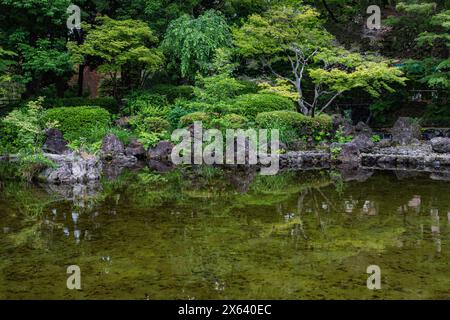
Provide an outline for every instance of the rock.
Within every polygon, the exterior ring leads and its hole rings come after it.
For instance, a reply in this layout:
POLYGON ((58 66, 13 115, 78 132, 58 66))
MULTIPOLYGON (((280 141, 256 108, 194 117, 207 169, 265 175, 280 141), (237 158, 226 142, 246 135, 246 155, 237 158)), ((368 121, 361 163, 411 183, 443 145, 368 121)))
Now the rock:
POLYGON ((172 143, 168 141, 160 141, 155 147, 151 147, 147 152, 147 155, 148 159, 155 160, 171 160, 171 154, 173 147, 174 147, 172 143))
POLYGON ((342 135, 344 136, 348 136, 353 134, 354 133, 354 129, 352 124, 351 121, 345 118, 340 114, 336 114, 332 116, 333 131, 335 132, 338 130, 342 130, 342 135))
POLYGON ((43 154, 55 163, 56 167, 51 167, 47 168, 40 174, 40 178, 45 181, 51 183, 82 183, 92 181, 99 180, 102 172, 102 163, 96 156, 85 157, 72 153, 67 155, 43 154))
POLYGON ((45 132, 46 136, 46 140, 43 146, 43 151, 46 152, 53 154, 60 154, 60 155, 68 152, 69 150, 67 146, 68 142, 63 138, 63 136, 62 132, 58 129, 49 129, 45 132))
POLYGON ((355 137, 352 141, 358 148, 360 152, 365 152, 363 153, 369 152, 373 149, 375 144, 374 143, 371 139, 371 138, 364 134, 361 134, 355 137))
POLYGON ((140 159, 145 158, 145 153, 144 145, 141 143, 136 139, 131 139, 130 143, 128 145, 125 150, 125 154, 128 156, 133 156, 140 159))
MULTIPOLYGON (((270 142, 265 144, 259 145, 258 146, 259 150, 265 150, 269 155, 271 152, 271 147, 272 143, 270 142)), ((278 152, 283 151, 285 152, 289 150, 286 144, 280 141, 278 141, 278 152)))
POLYGON ((102 144, 102 148, 103 157, 107 158, 111 158, 115 157, 119 155, 123 155, 125 150, 124 151, 124 146, 122 143, 115 135, 111 134, 107 134, 104 138, 102 144))
POLYGON ((431 143, 432 149, 434 152, 441 153, 450 153, 450 138, 446 138, 438 137, 439 138, 435 138, 431 139, 431 143))
POLYGON ((354 130, 355 133, 353 134, 357 137, 358 136, 364 136, 368 138, 370 138, 373 136, 373 132, 371 128, 366 124, 365 123, 360 121, 355 127, 354 130))
POLYGON ((360 152, 358 147, 355 143, 351 142, 344 144, 340 153, 337 158, 341 163, 350 163, 359 162, 360 158, 360 152))
POLYGON ((126 169, 134 171, 139 169, 145 166, 145 162, 139 160, 133 156, 119 155, 115 157, 110 161, 105 161, 103 164, 103 176, 108 180, 113 180, 120 176, 125 168, 126 169))
POLYGON ((336 142, 332 142, 329 147, 331 151, 336 150, 342 149, 343 144, 341 143, 336 142))
POLYGON ((431 173, 430 177, 432 180, 441 181, 450 181, 450 173, 448 172, 438 172, 434 173, 431 173))
POLYGON ((383 139, 377 143, 377 147, 381 148, 385 148, 393 146, 392 145, 392 140, 388 139, 383 139))
POLYGON ((115 125, 119 126, 119 127, 127 129, 127 128, 131 128, 130 119, 129 117, 125 116, 126 117, 122 117, 114 121, 115 125))
POLYGON ((418 141, 421 137, 421 129, 419 124, 414 120, 410 118, 406 117, 400 117, 396 122, 391 130, 392 134, 392 141, 397 144, 404 145, 410 144, 418 141))
POLYGON ((363 169, 359 164, 349 163, 345 163, 347 164, 342 164, 337 167, 340 173, 341 173, 341 177, 344 182, 355 181, 362 182, 366 181, 374 174, 374 170, 363 169))
POLYGON ((160 173, 164 173, 167 172, 172 171, 175 167, 172 162, 161 161, 153 160, 149 160, 147 163, 148 168, 154 171, 156 171, 160 173))
POLYGON ((440 129, 430 128, 431 129, 427 129, 422 132, 422 138, 426 140, 430 140, 437 137, 442 137, 444 136, 442 131, 440 129))

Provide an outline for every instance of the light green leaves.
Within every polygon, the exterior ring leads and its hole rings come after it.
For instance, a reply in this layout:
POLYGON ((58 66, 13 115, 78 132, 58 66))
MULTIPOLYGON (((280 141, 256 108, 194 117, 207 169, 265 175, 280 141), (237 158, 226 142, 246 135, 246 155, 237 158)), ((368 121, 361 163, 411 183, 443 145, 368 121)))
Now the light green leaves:
POLYGON ((217 49, 231 45, 231 35, 230 30, 223 16, 219 13, 213 10, 209 10, 202 15, 195 19, 187 15, 184 15, 170 23, 163 42, 162 47, 169 60, 169 67, 173 67, 179 71, 183 77, 192 78, 199 72, 204 75, 208 72, 210 64, 214 56, 217 49))

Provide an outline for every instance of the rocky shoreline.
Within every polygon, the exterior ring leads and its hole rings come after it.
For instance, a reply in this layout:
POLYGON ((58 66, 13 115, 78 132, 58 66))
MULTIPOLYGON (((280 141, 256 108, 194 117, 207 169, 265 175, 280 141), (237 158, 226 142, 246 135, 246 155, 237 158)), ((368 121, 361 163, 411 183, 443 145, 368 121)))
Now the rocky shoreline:
MULTIPOLYGON (((391 138, 373 142, 373 130, 363 123, 353 126, 340 117, 335 117, 334 122, 335 130, 343 130, 347 136, 352 137, 351 141, 344 143, 333 142, 327 145, 321 145, 313 150, 289 151, 278 155, 280 169, 285 170, 293 169, 298 170, 325 169, 340 167, 346 171, 371 170, 399 170, 415 172, 428 172, 435 173, 437 178, 448 180, 450 169, 450 137, 435 137, 430 140, 423 140, 422 132, 416 122, 408 118, 400 118, 391 130, 391 138)), ((81 152, 77 153, 69 150, 60 130, 52 129, 47 132, 47 139, 44 145, 44 156, 55 164, 42 170, 37 177, 39 181, 51 184, 76 184, 97 181, 104 177, 110 180, 119 176, 124 169, 137 170, 147 167, 159 172, 165 172, 171 170, 175 167, 170 160, 170 156, 173 146, 169 141, 161 141, 154 147, 147 150, 137 140, 133 140, 126 146, 114 135, 109 134, 103 140, 101 151, 97 156, 81 152)), ((1 157, 0 161, 15 161, 15 156, 1 157)))

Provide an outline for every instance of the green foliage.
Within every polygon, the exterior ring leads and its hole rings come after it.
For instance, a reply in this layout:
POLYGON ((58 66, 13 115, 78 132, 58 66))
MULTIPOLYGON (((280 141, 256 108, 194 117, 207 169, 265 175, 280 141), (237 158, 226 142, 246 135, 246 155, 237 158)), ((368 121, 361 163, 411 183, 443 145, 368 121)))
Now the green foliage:
POLYGON ((173 103, 176 99, 189 99, 193 98, 194 92, 194 88, 191 86, 185 85, 177 86, 169 84, 157 84, 152 87, 151 90, 152 93, 159 94, 165 96, 169 102, 169 103, 173 103))
POLYGON ((332 142, 336 142, 340 144, 344 144, 353 140, 353 136, 352 135, 346 136, 343 133, 343 126, 340 126, 336 131, 332 140, 334 141, 332 142))
POLYGON ((168 140, 170 136, 168 132, 164 131, 165 132, 150 132, 142 131, 138 133, 138 141, 142 143, 146 149, 150 147, 153 147, 163 140, 168 140))
POLYGON ((274 76, 291 84, 297 93, 299 111, 306 115, 314 116, 317 108, 322 113, 336 98, 344 92, 355 88, 362 88, 376 97, 381 89, 390 90, 389 82, 402 83, 407 79, 401 77, 401 71, 388 66, 388 62, 373 58, 366 58, 356 53, 351 53, 333 43, 334 38, 323 26, 323 22, 318 11, 309 6, 296 7, 288 6, 280 6, 271 9, 263 15, 254 14, 249 17, 242 27, 233 30, 234 42, 238 48, 241 55, 246 58, 253 58, 260 62, 261 67, 271 72, 274 76), (314 85, 313 95, 306 95, 305 80, 307 76, 314 85), (278 71, 280 65, 284 66, 284 72, 278 71))
POLYGON ((160 133, 169 131, 171 127, 169 121, 160 117, 149 117, 144 119, 140 131, 144 131, 160 133))
POLYGON ((3 151, 11 153, 20 152, 24 152, 30 150, 38 150, 43 143, 45 122, 44 117, 44 111, 42 106, 43 98, 39 98, 38 100, 29 102, 25 107, 13 110, 0 122, 0 144, 3 151))
POLYGON ((433 126, 450 127, 450 108, 439 105, 434 104, 430 104, 426 109, 424 114, 420 121, 423 126, 433 126))
MULTIPOLYGON (((426 31, 421 33, 416 39, 418 46, 422 48, 428 46, 433 48, 437 46, 445 46, 444 52, 441 57, 436 59, 431 71, 426 74, 421 80, 421 82, 427 83, 429 87, 450 90, 450 60, 449 56, 450 46, 450 10, 446 10, 433 16, 430 21, 433 31, 426 31)), ((426 61, 432 61, 430 58, 426 61)))
POLYGON ((70 142, 84 138, 89 139, 93 136, 95 136, 94 131, 97 130, 102 130, 102 128, 106 128, 110 125, 111 119, 109 112, 102 108, 86 106, 81 106, 79 107, 65 107, 50 109, 45 112, 45 119, 48 121, 56 122, 58 127, 64 135, 65 138, 70 142))
POLYGON ((212 115, 208 113, 199 111, 197 112, 190 113, 186 115, 185 115, 180 118, 179 127, 186 127, 190 125, 194 124, 194 122, 198 121, 202 122, 204 128, 209 128, 212 120, 212 115))
POLYGON ((158 41, 151 30, 145 22, 130 19, 124 20, 115 20, 105 16, 96 17, 96 24, 89 30, 83 45, 79 46, 75 43, 68 43, 69 50, 74 54, 74 59, 80 62, 83 61, 83 57, 98 59, 102 62, 98 68, 98 71, 109 74, 114 83, 114 97, 116 94, 117 84, 117 80, 119 72, 124 72, 124 67, 128 67, 132 66, 138 70, 139 78, 139 82, 135 85, 139 87, 143 85, 149 75, 159 69, 163 63, 164 59, 162 53, 155 47, 158 41))
POLYGON ((48 167, 56 168, 56 164, 44 156, 40 150, 29 150, 27 151, 22 151, 19 155, 19 167, 18 169, 21 175, 21 178, 27 181, 31 181, 44 169, 48 167))
POLYGON ((197 86, 194 88, 194 92, 196 99, 206 102, 215 103, 228 100, 233 98, 243 93, 244 89, 246 89, 245 85, 236 79, 224 74, 214 76, 206 77, 199 77, 197 82, 197 86))
POLYGON ((238 97, 231 102, 230 112, 243 115, 250 119, 255 119, 258 113, 265 112, 284 110, 293 111, 295 110, 294 103, 289 99, 278 95, 272 94, 245 94, 238 97))
POLYGON ((222 47, 226 47, 231 45, 231 34, 227 23, 221 13, 213 10, 209 10, 197 18, 193 18, 187 15, 184 15, 170 23, 161 46, 169 60, 169 67, 178 70, 182 77, 193 78, 197 72, 205 75, 208 71, 216 50, 222 47))
POLYGON ((278 129, 280 134, 280 140, 286 143, 290 143, 296 140, 306 140, 312 137, 316 142, 320 142, 328 137, 332 128, 332 118, 326 115, 322 115, 312 118, 293 111, 275 111, 271 112, 264 112, 259 114, 256 118, 256 123, 260 128, 269 129, 278 129))
POLYGON ((227 114, 223 116, 212 120, 211 125, 215 128, 222 130, 231 129, 245 129, 248 125, 249 120, 245 117, 237 114, 227 114))
POLYGON ((28 44, 20 44, 19 47, 20 52, 24 59, 24 62, 21 66, 24 72, 23 77, 23 82, 29 82, 41 75, 47 75, 50 73, 59 76, 69 75, 72 71, 73 68, 71 58, 69 53, 64 51, 64 41, 52 42, 46 39, 39 39, 34 47, 28 44))
POLYGON ((172 127, 174 128, 178 127, 181 118, 186 115, 193 112, 199 111, 198 105, 190 101, 184 100, 179 100, 172 106, 171 107, 168 116, 169 121, 172 127))
MULTIPOLYGON (((15 52, 4 50, 1 46, 0 49, 0 82, 9 81, 11 80, 11 67, 15 65, 15 61, 12 59, 16 56, 17 56, 15 52)), ((0 88, 0 95, 3 95, 3 93, 0 88)))
POLYGON ((100 107, 107 110, 112 114, 117 114, 119 111, 119 105, 115 99, 111 97, 92 98, 74 97, 69 98, 49 99, 45 99, 44 104, 46 108, 71 107, 85 106, 100 107))
POLYGON ((373 135, 371 138, 371 140, 375 143, 377 143, 381 141, 381 137, 378 135, 373 135))
POLYGON ((126 114, 130 115, 143 114, 147 116, 163 116, 169 111, 167 110, 168 102, 166 96, 152 93, 147 91, 137 91, 129 95, 126 99, 127 100, 126 105, 123 111, 126 114))
POLYGON ((99 127, 94 127, 90 130, 88 135, 80 137, 76 139, 69 142, 68 147, 73 150, 79 152, 85 152, 89 154, 95 154, 101 150, 102 142, 104 137, 108 134, 112 134, 116 136, 124 145, 127 145, 132 137, 133 137, 133 133, 129 130, 112 126, 97 126, 99 127))
POLYGON ((450 87, 449 59, 450 41, 450 10, 446 7, 438 7, 436 3, 432 2, 428 3, 419 3, 408 1, 397 4, 397 10, 403 14, 398 17, 392 17, 386 21, 394 28, 392 37, 399 40, 393 41, 392 45, 400 55, 406 52, 408 57, 415 58, 406 60, 403 67, 409 77, 410 76, 421 84, 425 84, 431 88, 448 90, 450 87), (411 50, 411 42, 416 42, 415 50, 411 50))

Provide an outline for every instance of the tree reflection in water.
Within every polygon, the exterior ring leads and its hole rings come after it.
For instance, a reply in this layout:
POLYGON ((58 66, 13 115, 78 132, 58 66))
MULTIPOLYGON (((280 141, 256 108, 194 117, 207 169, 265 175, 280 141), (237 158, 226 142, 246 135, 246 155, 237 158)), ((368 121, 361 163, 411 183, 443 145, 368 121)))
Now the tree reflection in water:
POLYGON ((103 181, 97 185, 59 186, 24 185, 11 181, 2 181, 0 197, 0 226, 3 233, 0 242, 3 259, 0 264, 1 298, 150 298, 180 299, 195 298, 287 298, 291 299, 324 298, 450 298, 447 266, 450 262, 449 245, 450 209, 450 183, 440 180, 432 180, 420 173, 410 177, 387 172, 374 172, 352 168, 341 171, 287 171, 275 176, 262 176, 252 168, 233 169, 209 167, 187 167, 156 174, 150 170, 123 173, 116 179, 103 181), (65 267, 75 263, 82 268, 84 285, 81 292, 68 292, 65 287, 65 267), (365 287, 366 269, 369 264, 379 264, 384 275, 383 290, 374 293, 365 287))

